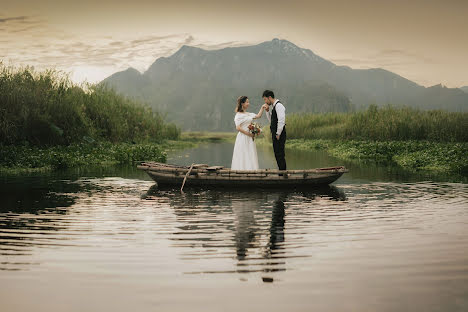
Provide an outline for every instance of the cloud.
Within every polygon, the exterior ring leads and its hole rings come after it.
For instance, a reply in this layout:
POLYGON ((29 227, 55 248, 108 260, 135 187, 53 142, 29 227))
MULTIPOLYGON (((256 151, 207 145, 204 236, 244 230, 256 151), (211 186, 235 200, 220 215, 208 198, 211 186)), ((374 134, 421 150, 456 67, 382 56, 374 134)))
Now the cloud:
POLYGON ((393 65, 391 66, 400 65, 405 65, 411 63, 407 61, 389 60, 382 61, 384 60, 373 59, 369 58, 370 59, 354 58, 333 58, 329 60, 336 64, 341 65, 346 65, 352 67, 356 66, 368 68, 375 67, 379 67, 393 65))
POLYGON ((210 50, 219 49, 231 46, 239 46, 247 44, 246 42, 209 42, 200 40, 188 33, 160 35, 145 35, 128 37, 110 36, 97 37, 90 35, 81 35, 66 33, 60 30, 51 28, 45 23, 34 26, 23 24, 19 27, 12 24, 27 21, 28 17, 11 19, 5 38, 8 44, 0 46, 0 59, 8 61, 13 65, 31 65, 40 70, 53 68, 67 72, 80 73, 72 76, 79 82, 86 79, 91 82, 96 82, 102 80, 112 73, 132 67, 142 72, 146 71, 151 64, 158 58, 171 56, 184 45, 190 45, 210 50), (91 76, 85 75, 88 70, 91 76))
POLYGON ((17 16, 11 17, 0 18, 0 31, 5 38, 9 36, 16 40, 18 36, 36 36, 41 35, 47 30, 46 23, 42 20, 38 19, 33 16, 17 16))
POLYGON ((125 43, 121 41, 112 41, 114 42, 110 42, 109 45, 112 46, 123 46, 125 43))
POLYGON ((49 30, 42 36, 35 38, 24 36, 20 38, 14 36, 17 30, 9 29, 9 35, 12 40, 8 41, 8 45, 0 46, 0 58, 10 61, 11 65, 33 65, 38 69, 55 68, 66 72, 79 71, 81 80, 87 78, 92 82, 99 81, 105 78, 109 73, 124 70, 129 67, 133 67, 143 72, 158 58, 162 56, 169 56, 179 49, 182 45, 194 42, 196 38, 187 34, 173 34, 161 36, 145 36, 129 38, 79 36, 60 33, 49 30), (89 69, 95 75, 92 77, 84 77, 85 68, 89 69), (101 76, 98 75, 100 67, 105 75, 101 76))
POLYGON ((233 41, 227 41, 229 42, 217 43, 202 43, 194 44, 194 46, 200 48, 208 50, 216 50, 225 48, 230 47, 234 47, 245 46, 255 44, 251 42, 233 41))
POLYGON ((434 60, 422 55, 419 55, 415 53, 411 53, 411 52, 398 49, 385 49, 380 51, 374 55, 374 58, 379 59, 379 58, 388 59, 398 59, 417 60, 421 60, 427 62, 434 62, 434 60))
MULTIPOLYGON (((347 57, 347 56, 340 58, 330 58, 331 61, 339 65, 346 65, 351 67, 364 68, 386 67, 389 68, 401 67, 411 65, 417 63, 434 63, 435 61, 425 56, 410 52, 398 49, 385 49, 377 52, 370 53, 366 56, 358 58, 347 57)), ((351 54, 353 53, 343 51, 342 54, 351 54)))
POLYGON ((0 18, 0 24, 4 26, 8 31, 8 29, 15 30, 15 28, 20 27, 27 27, 31 26, 44 24, 44 21, 40 20, 33 16, 14 16, 16 17, 12 17, 0 18))
POLYGON ((10 17, 4 18, 0 18, 0 23, 4 23, 12 21, 24 21, 28 19, 30 17, 26 16, 17 16, 15 17, 10 17))
POLYGON ((176 38, 180 36, 181 35, 168 35, 164 36, 149 36, 138 39, 133 40, 130 42, 134 45, 138 45, 140 44, 147 43, 158 42, 165 39, 176 38))
POLYGON ((30 26, 23 28, 9 30, 13 33, 27 32, 31 30, 36 29, 36 26, 30 26))
POLYGON ((187 45, 193 42, 194 41, 194 37, 191 35, 189 36, 185 39, 184 44, 187 45))

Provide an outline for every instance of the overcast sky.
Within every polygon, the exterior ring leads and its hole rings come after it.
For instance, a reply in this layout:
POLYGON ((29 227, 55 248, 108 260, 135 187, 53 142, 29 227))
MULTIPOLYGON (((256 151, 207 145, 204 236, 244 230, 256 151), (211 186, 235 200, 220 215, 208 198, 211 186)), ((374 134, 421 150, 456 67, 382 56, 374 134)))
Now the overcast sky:
POLYGON ((70 72, 73 80, 94 82, 99 81, 111 74, 131 66, 143 72, 160 56, 169 56, 185 44, 211 49, 223 47, 255 44, 275 38, 286 39, 339 65, 347 65, 354 68, 384 68, 425 86, 441 83, 450 87, 468 86, 468 0, 381 0, 265 1, 244 0, 228 1, 217 0, 179 1, 119 0, 115 1, 97 0, 0 0, 0 58, 5 64, 20 65, 32 65, 39 69, 54 68, 70 72))

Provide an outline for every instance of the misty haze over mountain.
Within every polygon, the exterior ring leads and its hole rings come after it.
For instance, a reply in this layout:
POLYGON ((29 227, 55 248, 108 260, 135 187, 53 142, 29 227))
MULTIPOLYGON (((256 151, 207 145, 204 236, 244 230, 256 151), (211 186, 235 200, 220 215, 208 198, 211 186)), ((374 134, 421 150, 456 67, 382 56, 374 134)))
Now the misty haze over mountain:
POLYGON ((176 122, 185 130, 208 130, 213 131, 232 130, 234 126, 233 122, 235 103, 238 96, 247 95, 250 99, 251 105, 249 111, 256 112, 263 103, 261 96, 264 89, 272 89, 285 105, 288 113, 297 112, 346 112, 351 110, 364 108, 371 104, 384 105, 388 104, 409 106, 422 109, 442 109, 450 111, 468 111, 468 89, 446 88, 440 84, 427 88, 384 69, 355 69, 345 66, 339 66, 318 56, 308 49, 303 49, 286 40, 274 39, 254 46, 234 47, 211 51, 184 45, 172 56, 158 58, 143 74, 132 68, 114 74, 100 82, 111 86, 120 93, 146 102, 156 110, 167 113, 169 119, 176 122))

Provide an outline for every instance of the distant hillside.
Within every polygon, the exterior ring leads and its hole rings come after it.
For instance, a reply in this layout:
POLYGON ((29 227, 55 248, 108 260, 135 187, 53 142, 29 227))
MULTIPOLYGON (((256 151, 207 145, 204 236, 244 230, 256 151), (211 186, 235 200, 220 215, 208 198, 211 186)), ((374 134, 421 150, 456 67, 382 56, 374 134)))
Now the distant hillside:
POLYGON ((240 95, 248 95, 251 99, 251 111, 256 111, 262 103, 261 94, 264 89, 272 89, 283 102, 289 112, 344 112, 374 103, 381 105, 389 103, 428 109, 439 108, 451 111, 468 111, 468 95, 457 89, 450 89, 440 86, 426 88, 393 73, 382 69, 357 70, 344 66, 338 66, 316 55, 310 50, 300 48, 288 41, 275 39, 254 46, 238 47, 209 51, 194 47, 184 46, 172 56, 159 58, 142 74, 134 69, 116 73, 102 81, 125 95, 138 98, 148 103, 159 111, 166 111, 170 119, 175 121, 186 130, 229 130, 233 128, 233 118, 236 98, 240 95))
POLYGON ((468 93, 468 86, 463 86, 465 87, 461 87, 460 89, 467 93, 468 93))

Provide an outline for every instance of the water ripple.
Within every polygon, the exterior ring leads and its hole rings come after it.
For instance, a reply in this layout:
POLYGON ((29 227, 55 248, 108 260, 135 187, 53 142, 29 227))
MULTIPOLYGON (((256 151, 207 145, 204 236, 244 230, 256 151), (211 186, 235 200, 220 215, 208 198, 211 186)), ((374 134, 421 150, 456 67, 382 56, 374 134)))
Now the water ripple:
POLYGON ((417 287, 427 287, 445 281, 458 281, 455 285, 468 285, 468 184, 423 182, 417 183, 376 182, 359 184, 346 184, 316 189, 291 191, 254 191, 190 189, 182 194, 176 190, 157 190, 150 181, 118 178, 60 180, 74 192, 52 190, 44 195, 49 200, 47 205, 38 205, 36 201, 29 206, 11 205, 0 212, 0 271, 5 272, 25 271, 46 272, 64 267, 78 271, 117 274, 139 270, 149 274, 222 275, 259 276, 263 282, 280 281, 293 272, 316 278, 324 284, 339 282, 339 275, 348 276, 361 272, 355 279, 379 278, 392 280, 394 284, 412 283, 417 287))

